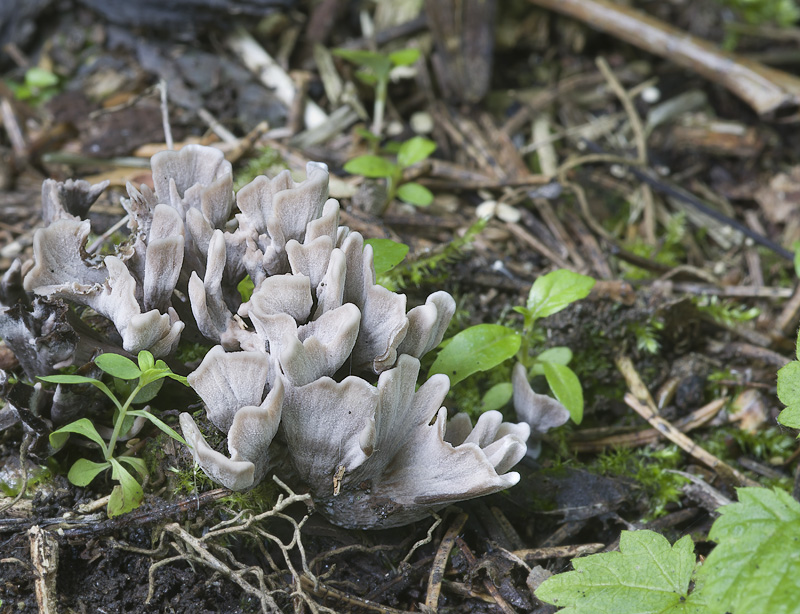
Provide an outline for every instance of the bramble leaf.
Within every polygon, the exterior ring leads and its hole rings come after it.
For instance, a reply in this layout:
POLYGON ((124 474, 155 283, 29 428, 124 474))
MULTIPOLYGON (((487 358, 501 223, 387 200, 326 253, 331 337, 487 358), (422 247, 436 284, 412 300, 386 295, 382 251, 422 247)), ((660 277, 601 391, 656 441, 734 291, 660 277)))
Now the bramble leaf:
POLYGON ((800 428, 800 362, 794 361, 787 364, 778 371, 777 376, 777 395, 780 400, 787 408, 782 411, 778 417, 778 421, 785 426, 792 428, 800 428))
POLYGON ((373 262, 376 275, 381 275, 392 269, 404 259, 409 250, 409 246, 405 244, 382 238, 367 239, 364 243, 372 246, 373 252, 373 262))
POLYGON ((564 269, 559 269, 536 279, 530 291, 526 306, 534 319, 546 317, 562 310, 575 301, 585 298, 590 292, 596 282, 593 278, 564 269))
POLYGON ((87 486, 99 473, 111 466, 110 462, 106 461, 102 463, 97 463, 81 458, 76 461, 69 470, 67 477, 70 482, 75 485, 81 487, 87 486))
POLYGON ((541 361, 541 364, 548 384, 559 402, 567 408, 573 421, 577 424, 582 423, 584 404, 583 394, 580 382, 577 376, 568 366, 554 362, 541 361))
POLYGON ((139 378, 141 371, 133 361, 121 355, 109 352, 97 356, 94 361, 96 366, 110 375, 125 380, 133 380, 139 378))
POLYGON ((694 545, 690 536, 686 536, 671 546, 666 538, 652 531, 642 530, 633 532, 623 531, 620 537, 620 551, 597 554, 572 560, 574 571, 555 575, 543 582, 534 594, 541 600, 564 608, 559 614, 705 614, 706 610, 699 596, 688 592, 693 569, 695 565, 694 545))
POLYGON ((800 505, 785 491, 752 487, 737 489, 739 501, 719 508, 720 516, 714 523, 708 536, 718 543, 697 573, 702 585, 702 593, 706 600, 710 614, 791 614, 797 611, 798 596, 800 592, 800 505))
POLYGON ((492 324, 481 324, 466 329, 453 337, 445 348, 439 353, 427 376, 439 373, 449 375, 451 387, 475 372, 488 370, 517 354, 521 344, 521 337, 517 331, 504 326, 492 324))

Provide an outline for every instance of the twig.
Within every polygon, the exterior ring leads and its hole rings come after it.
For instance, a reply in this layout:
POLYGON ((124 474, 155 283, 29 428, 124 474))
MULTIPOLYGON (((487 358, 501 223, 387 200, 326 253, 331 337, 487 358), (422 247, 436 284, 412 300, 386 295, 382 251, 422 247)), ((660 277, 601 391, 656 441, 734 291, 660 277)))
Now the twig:
POLYGON ((5 97, 0 100, 0 113, 5 129, 13 148, 15 155, 20 158, 24 157, 27 151, 27 148, 23 134, 13 109, 10 103, 5 97))
MULTIPOLYGON (((230 35, 226 39, 226 44, 242 61, 247 68, 257 75, 263 84, 274 92, 277 98, 290 108, 297 94, 294 84, 289 76, 250 34, 243 27, 239 27, 230 35)), ((305 124, 308 129, 316 128, 328 121, 328 116, 317 104, 310 100, 305 104, 304 117, 305 124)))
POLYGON ((129 221, 129 216, 127 213, 126 215, 109 228, 90 245, 86 249, 87 253, 91 254, 98 250, 107 239, 129 221))
MULTIPOLYGON (((485 587, 494 600, 495 604, 499 606, 502 611, 506 614, 516 614, 514 609, 509 605, 496 588, 491 578, 485 577, 483 582, 485 587)), ((478 563, 476 558, 466 543, 460 537, 456 537, 456 543, 472 569, 478 563)))
POLYGON ((574 558, 586 554, 591 554, 599 551, 605 548, 605 544, 599 543, 583 544, 537 548, 518 550, 513 551, 513 554, 526 561, 533 561, 557 558, 574 558))
POLYGON ((434 612, 438 611, 438 604, 441 587, 448 558, 456 539, 463 528, 469 516, 463 512, 458 514, 445 534, 434 559, 429 576, 428 587, 425 601, 425 605, 429 610, 434 612))
POLYGON ((28 533, 30 542, 31 560, 34 567, 35 585, 35 591, 39 614, 58 614, 56 584, 59 556, 59 547, 57 539, 49 532, 36 525, 30 529, 28 533))
POLYGON ((238 143, 239 139, 219 122, 206 108, 201 107, 197 110, 197 114, 222 141, 226 143, 238 143))
POLYGON ((601 157, 593 161, 609 161, 613 159, 617 163, 626 165, 631 173, 638 179, 650 185, 658 191, 693 206, 699 211, 712 218, 735 229, 759 244, 770 249, 782 257, 792 261, 794 254, 751 228, 711 207, 692 194, 680 188, 670 185, 655 177, 652 171, 636 168, 639 162, 615 156, 605 159, 601 156, 607 155, 600 146, 584 138, 584 143, 601 157))
POLYGON ((166 80, 162 78, 159 83, 161 105, 162 122, 165 138, 165 143, 168 150, 174 150, 174 145, 169 118, 168 96, 166 80))
POLYGON ((625 403, 645 419, 658 431, 689 454, 715 471, 726 481, 741 486, 759 486, 759 484, 744 475, 694 442, 662 417, 658 415, 658 410, 649 391, 636 370, 630 358, 626 356, 620 356, 614 361, 626 381, 631 392, 625 394, 624 399, 625 403))
POLYGON ((584 22, 593 28, 607 33, 698 73, 710 80, 724 86, 747 103, 759 114, 768 114, 780 108, 800 103, 800 80, 790 74, 770 68, 736 54, 723 52, 707 41, 694 37, 655 18, 610 0, 529 0, 534 4, 556 11, 584 22))
MULTIPOLYGON (((609 85, 621 102, 629 120, 634 136, 637 149, 638 162, 643 165, 648 163, 646 139, 644 130, 641 121, 631 98, 617 78, 604 58, 598 56, 596 63, 609 85)), ((642 186, 644 203, 644 214, 643 218, 645 238, 649 243, 654 245, 656 240, 655 231, 655 205, 652 193, 647 185, 642 186)))
POLYGON ((428 529, 426 537, 420 540, 415 543, 401 562, 400 566, 408 565, 409 561, 416 550, 422 546, 431 542, 433 533, 437 527, 442 523, 442 519, 439 515, 434 513, 433 515, 435 519, 433 523, 428 529))

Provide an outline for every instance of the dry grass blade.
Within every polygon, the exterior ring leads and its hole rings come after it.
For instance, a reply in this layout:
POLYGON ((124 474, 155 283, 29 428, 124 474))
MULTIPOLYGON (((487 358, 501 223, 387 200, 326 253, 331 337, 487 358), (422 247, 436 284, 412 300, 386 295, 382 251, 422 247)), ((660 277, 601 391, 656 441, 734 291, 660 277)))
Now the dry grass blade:
POLYGON ((438 608, 438 602, 441 591, 441 586, 448 557, 456 539, 467 521, 468 515, 464 513, 460 513, 456 517, 443 538, 431 567, 425 605, 429 610, 435 612, 438 608))

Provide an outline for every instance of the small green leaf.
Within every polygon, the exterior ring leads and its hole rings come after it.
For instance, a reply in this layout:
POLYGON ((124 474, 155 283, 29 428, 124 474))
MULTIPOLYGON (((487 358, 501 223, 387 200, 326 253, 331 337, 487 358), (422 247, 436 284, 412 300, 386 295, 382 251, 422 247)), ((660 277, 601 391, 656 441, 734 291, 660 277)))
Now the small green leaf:
POLYGON ((378 156, 370 155, 362 155, 351 160, 344 165, 344 170, 349 173, 353 174, 362 175, 369 178, 380 178, 393 176, 397 167, 392 163, 385 159, 378 156))
POLYGON ((146 418, 158 428, 165 433, 182 444, 186 445, 185 440, 174 430, 158 418, 148 411, 140 410, 129 410, 128 415, 146 418))
POLYGON ((160 391, 164 383, 163 377, 159 379, 151 382, 146 385, 139 391, 131 402, 137 404, 145 403, 151 401, 160 391))
POLYGON ((94 361, 96 366, 105 372, 114 377, 126 380, 134 380, 140 377, 141 371, 133 361, 123 356, 113 353, 105 353, 96 357, 94 361))
POLYGON ((49 436, 50 444, 55 448, 61 448, 68 438, 70 433, 81 434, 99 445, 105 456, 106 448, 105 442, 96 429, 92 422, 86 418, 82 418, 53 431, 49 436))
POLYGON ((578 377, 568 366, 552 362, 542 362, 545 378, 558 401, 567 408, 573 421, 577 424, 581 423, 583 416, 584 402, 582 389, 578 377))
POLYGON ((506 405, 511 399, 513 395, 513 385, 509 382, 501 382, 490 388, 484 395, 482 399, 480 408, 482 412, 500 409, 506 405))
POLYGON ((421 207, 429 206, 434 201, 434 195, 427 187, 415 182, 408 182, 400 186, 397 191, 397 196, 405 202, 421 207))
POLYGON ((154 367, 155 365, 155 361, 152 353, 146 350, 141 350, 138 355, 137 358, 139 369, 143 372, 154 367))
POLYGON ((569 347, 557 346, 545 350, 539 354, 536 358, 537 361, 554 363, 567 366, 571 362, 573 354, 569 347))
POLYGON ((376 239, 367 239, 364 243, 372 246, 373 252, 373 261, 376 275, 381 275, 392 269, 404 259, 409 250, 409 246, 389 239, 378 238, 376 239))
POLYGON ((76 461, 69 470, 67 477, 71 484, 82 487, 86 486, 101 472, 111 466, 111 463, 107 461, 100 463, 93 462, 82 458, 76 461))
POLYGON ((26 71, 25 78, 26 85, 32 88, 42 89, 54 86, 58 84, 58 77, 50 71, 37 67, 32 67, 26 71))
POLYGON ((476 372, 489 370, 516 354, 521 344, 521 336, 514 330, 504 326, 491 324, 481 324, 469 328, 455 335, 447 346, 439 353, 430 370, 428 376, 438 373, 448 374, 452 386, 476 372))
POLYGON ((356 65, 368 68, 374 72, 379 77, 386 77, 391 69, 392 65, 391 61, 388 56, 377 52, 362 50, 340 49, 333 50, 333 54, 342 58, 356 65))
POLYGON ((362 138, 371 144, 376 145, 381 141, 380 137, 372 132, 366 128, 362 126, 358 126, 354 128, 354 134, 362 138))
POLYGON ((112 477, 120 483, 119 486, 115 486, 110 496, 107 508, 107 513, 109 517, 117 516, 137 508, 141 503, 144 497, 143 491, 141 486, 131 474, 120 464, 118 460, 111 458, 110 462, 112 466, 112 477))
POLYGON ((241 296, 242 302, 246 302, 250 300, 254 289, 254 284, 252 280, 248 274, 244 279, 241 280, 237 286, 237 290, 241 296))
POLYGON ((634 532, 623 531, 620 537, 620 550, 572 559, 573 571, 554 575, 541 584, 535 592, 536 598, 563 608, 561 614, 707 614, 702 601, 695 593, 689 594, 690 581, 695 564, 694 545, 690 536, 683 537, 671 547, 666 538, 652 531, 642 530, 634 532))
POLYGON ((564 269, 559 269, 536 279, 530 291, 527 303, 527 307, 535 319, 546 317, 562 310, 572 303, 586 297, 596 283, 593 278, 564 269))
POLYGON ((398 66, 402 66, 414 64, 420 58, 420 49, 410 48, 408 49, 399 50, 389 54, 389 58, 393 65, 398 66))
POLYGON ((397 157, 398 164, 402 167, 405 168, 426 159, 436 150, 437 146, 435 142, 425 138, 417 136, 405 141, 401 146, 398 152, 397 157))
POLYGON ((63 384, 86 384, 84 383, 95 385, 99 381, 93 378, 77 375, 60 375, 44 376, 36 376, 39 380, 50 383, 63 384))
POLYGON ((147 466, 144 460, 140 458, 133 457, 127 456, 120 456, 116 458, 120 463, 124 463, 132 467, 139 475, 143 479, 148 476, 147 466))

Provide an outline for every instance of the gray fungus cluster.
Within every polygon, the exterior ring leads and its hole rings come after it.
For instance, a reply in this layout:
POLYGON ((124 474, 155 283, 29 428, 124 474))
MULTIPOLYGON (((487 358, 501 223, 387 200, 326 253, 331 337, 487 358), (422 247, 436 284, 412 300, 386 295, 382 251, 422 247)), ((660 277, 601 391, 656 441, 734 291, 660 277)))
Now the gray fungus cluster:
POLYGON ((522 366, 514 370, 514 403, 522 422, 507 424, 496 410, 483 414, 474 426, 463 412, 449 419, 442 404, 450 386, 446 375, 434 375, 417 388, 421 357, 440 343, 456 305, 446 292, 434 292, 424 304, 406 311, 406 296, 376 285, 372 249, 359 233, 339 225, 339 202, 328 198, 328 172, 324 164, 308 163, 306 180, 296 184, 287 170, 271 179, 261 175, 234 194, 231 167, 218 149, 189 145, 178 151, 161 152, 152 158, 154 189, 128 187, 129 239, 110 256, 92 257, 85 251, 91 224, 82 218, 105 186, 47 180, 43 186, 44 226, 34 236, 34 261, 21 268, 25 290, 41 297, 58 298, 89 307, 112 322, 121 347, 133 354, 146 349, 161 358, 174 352, 182 336, 215 344, 188 380, 204 403, 209 420, 227 436, 227 455, 209 446, 189 413, 180 414, 180 425, 197 464, 215 481, 234 490, 248 489, 272 473, 311 494, 317 510, 338 526, 379 529, 410 523, 453 502, 486 495, 517 484, 520 474, 509 470, 526 454, 529 434, 538 435, 568 419, 566 410, 553 399, 532 392, 522 366), (244 303, 236 287, 247 274, 255 285, 251 298, 244 303))

